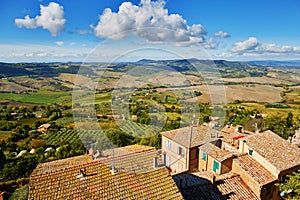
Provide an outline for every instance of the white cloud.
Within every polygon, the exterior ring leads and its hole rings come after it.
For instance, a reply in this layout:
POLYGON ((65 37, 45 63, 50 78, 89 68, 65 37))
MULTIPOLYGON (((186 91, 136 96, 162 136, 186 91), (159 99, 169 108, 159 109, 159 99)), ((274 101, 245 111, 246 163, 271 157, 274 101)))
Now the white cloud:
POLYGON ((22 28, 23 27, 32 29, 36 28, 41 27, 44 29, 46 29, 50 32, 52 36, 57 36, 64 28, 64 22, 65 24, 66 20, 64 17, 64 12, 63 7, 58 4, 54 2, 50 2, 48 6, 46 6, 40 5, 40 15, 39 15, 34 18, 30 18, 27 14, 24 19, 15 19, 15 23, 17 27, 22 28))
POLYGON ((231 52, 237 54, 235 55, 252 56, 271 56, 275 57, 284 56, 291 56, 296 57, 300 55, 300 47, 298 46, 295 47, 291 46, 281 46, 274 44, 265 43, 261 43, 254 37, 250 37, 250 38, 244 41, 235 43, 231 49, 231 52))
POLYGON ((90 48, 80 47, 82 48, 74 48, 70 47, 70 48, 54 46, 40 45, 0 45, 0 59, 5 62, 36 62, 63 61, 67 62, 70 61, 83 61, 88 54, 91 50, 90 48))
POLYGON ((226 32, 222 31, 217 31, 219 32, 214 33, 214 36, 218 37, 227 38, 231 36, 226 32))
POLYGON ((95 36, 117 40, 128 36, 131 34, 147 39, 148 42, 167 42, 176 43, 176 45, 188 45, 201 43, 205 41, 204 36, 206 32, 204 28, 201 24, 195 24, 191 26, 187 25, 187 21, 177 14, 169 14, 167 9, 164 8, 165 2, 161 0, 156 1, 146 0, 142 0, 139 6, 134 5, 130 2, 125 2, 121 4, 118 12, 114 12, 109 8, 105 9, 103 13, 99 17, 99 22, 94 28, 95 36))
POLYGON ((255 49, 259 44, 257 38, 253 37, 250 37, 250 38, 244 41, 235 43, 233 47, 231 49, 232 52, 241 52, 241 53, 246 51, 255 49))
POLYGON ((37 28, 38 27, 36 23, 35 19, 32 19, 28 16, 30 15, 26 15, 24 19, 15 19, 15 24, 20 28, 25 27, 31 29, 37 28))
POLYGON ((65 43, 62 41, 57 41, 55 43, 59 46, 61 46, 65 43))

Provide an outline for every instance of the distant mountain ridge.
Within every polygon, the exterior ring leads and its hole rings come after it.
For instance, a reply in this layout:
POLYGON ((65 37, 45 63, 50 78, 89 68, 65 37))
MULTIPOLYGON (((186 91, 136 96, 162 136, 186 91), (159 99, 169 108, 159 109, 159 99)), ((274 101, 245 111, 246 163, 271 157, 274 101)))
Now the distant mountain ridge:
POLYGON ((277 67, 284 68, 300 68, 300 60, 281 61, 271 60, 264 60, 262 61, 247 61, 247 63, 258 65, 267 66, 277 67))
POLYGON ((196 71, 195 66, 196 66, 205 71, 213 70, 217 70, 226 75, 233 72, 237 74, 237 77, 254 76, 262 76, 266 74, 267 66, 283 68, 300 68, 300 60, 286 61, 275 61, 271 60, 267 61, 238 61, 216 60, 201 60, 194 58, 188 59, 160 60, 142 59, 135 62, 109 63, 89 63, 82 64, 72 63, 6 63, 0 62, 0 78, 26 75, 27 76, 56 76, 62 73, 67 73, 76 74, 80 68, 82 74, 96 75, 93 70, 96 67, 106 67, 117 72, 125 72, 137 66, 144 67, 154 66, 158 69, 172 68, 174 70, 179 72, 196 71))

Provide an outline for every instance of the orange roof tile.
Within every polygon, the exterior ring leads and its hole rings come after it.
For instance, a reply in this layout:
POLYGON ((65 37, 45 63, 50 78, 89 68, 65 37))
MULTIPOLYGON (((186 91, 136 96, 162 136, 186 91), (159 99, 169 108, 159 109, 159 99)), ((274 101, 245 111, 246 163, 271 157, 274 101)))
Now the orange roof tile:
POLYGON ((59 171, 65 168, 82 164, 87 162, 92 161, 92 157, 89 155, 80 155, 82 156, 78 156, 64 159, 58 160, 56 160, 49 162, 39 164, 33 172, 32 174, 35 175, 39 175, 49 173, 56 171, 59 171))
POLYGON ((209 141, 216 139, 217 138, 211 138, 211 136, 216 137, 218 131, 202 125, 203 126, 195 127, 190 127, 190 126, 173 130, 160 133, 164 136, 185 147, 190 148, 199 146, 209 141))
POLYGON ((211 143, 207 143, 198 148, 200 149, 204 152, 218 161, 221 162, 233 156, 233 154, 229 151, 222 149, 216 146, 211 143))
POLYGON ((250 176, 256 181, 262 185, 264 185, 272 182, 278 179, 273 175, 266 169, 260 164, 250 156, 247 154, 246 154, 234 159, 234 163, 235 162, 245 170, 249 176, 250 176))
POLYGON ((300 149, 290 144, 290 143, 271 131, 267 131, 259 133, 246 137, 246 144, 255 151, 263 157, 268 161, 280 171, 283 171, 290 168, 300 165, 300 149))
POLYGON ((157 156, 157 151, 152 148, 147 150, 125 154, 118 156, 105 158, 70 166, 59 170, 55 170, 43 173, 39 173, 33 172, 30 179, 28 199, 147 199, 183 199, 183 198, 169 173, 167 168, 163 167, 156 169, 153 166, 154 157, 157 156), (111 167, 113 163, 117 172, 113 175, 111 172, 111 167), (80 169, 86 171, 86 176, 80 176, 80 169))

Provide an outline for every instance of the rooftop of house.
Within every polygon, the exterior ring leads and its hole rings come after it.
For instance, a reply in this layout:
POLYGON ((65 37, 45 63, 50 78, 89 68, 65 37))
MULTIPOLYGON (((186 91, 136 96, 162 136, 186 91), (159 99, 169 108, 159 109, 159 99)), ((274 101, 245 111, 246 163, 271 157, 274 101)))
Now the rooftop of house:
MULTIPOLYGON (((166 198, 173 199, 183 199, 182 196, 169 173, 168 169, 164 167, 154 168, 154 157, 158 156, 156 149, 150 148, 150 149, 101 159, 68 166, 61 167, 57 170, 40 173, 33 172, 30 179, 28 199, 33 199, 94 199, 144 199, 148 198, 153 199, 162 199, 166 198)), ((53 163, 55 168, 56 163, 51 162, 47 164, 49 168, 53 163)), ((38 171, 43 172, 41 169, 44 165, 39 167, 38 171)), ((80 160, 85 158, 81 156, 80 160)))
POLYGON ((46 129, 50 127, 52 125, 50 124, 46 123, 48 124, 43 124, 38 127, 39 128, 46 128, 46 129))
POLYGON ((222 140, 230 144, 234 145, 233 143, 235 139, 236 138, 240 137, 244 137, 249 136, 255 134, 254 132, 248 131, 243 129, 242 126, 237 126, 227 125, 221 130, 222 140))
POLYGON ((261 185, 264 185, 272 182, 278 179, 273 175, 265 168, 254 159, 250 156, 247 154, 244 155, 242 155, 235 159, 234 160, 240 167, 246 171, 249 176, 250 176, 261 185))
POLYGON ((210 199, 219 200, 230 199, 234 200, 238 199, 257 200, 259 199, 242 180, 238 175, 231 173, 229 177, 229 175, 223 177, 219 177, 214 184, 210 181, 212 175, 205 171, 206 172, 196 172, 191 174, 172 176, 177 185, 180 191, 185 199, 194 199, 205 200, 210 199))
POLYGON ((215 145, 210 142, 205 144, 200 147, 199 148, 199 149, 215 159, 220 162, 221 162, 227 159, 232 157, 233 156, 232 152, 228 151, 224 149, 221 149, 215 145))
POLYGON ((190 148, 197 147, 204 144, 209 141, 214 140, 215 140, 217 136, 219 133, 219 131, 210 128, 207 126, 201 125, 197 127, 195 126, 190 126, 173 130, 169 131, 163 132, 161 134, 171 140, 185 147, 190 148))
POLYGON ((131 145, 122 147, 115 148, 102 151, 101 154, 100 158, 104 157, 113 156, 119 156, 127 154, 134 152, 139 152, 151 150, 155 149, 155 147, 146 146, 142 145, 135 144, 131 145))
POLYGON ((44 163, 40 163, 33 172, 32 175, 38 175, 50 173, 57 171, 59 171, 66 168, 70 168, 68 167, 79 165, 92 161, 92 157, 89 155, 82 155, 80 156, 72 157, 64 159, 57 160, 49 162, 44 163))
POLYGON ((291 145, 290 143, 271 131, 264 131, 266 132, 257 133, 253 135, 249 136, 244 139, 245 140, 247 145, 263 157, 280 171, 283 171, 290 168, 300 165, 300 149, 295 146, 291 145))

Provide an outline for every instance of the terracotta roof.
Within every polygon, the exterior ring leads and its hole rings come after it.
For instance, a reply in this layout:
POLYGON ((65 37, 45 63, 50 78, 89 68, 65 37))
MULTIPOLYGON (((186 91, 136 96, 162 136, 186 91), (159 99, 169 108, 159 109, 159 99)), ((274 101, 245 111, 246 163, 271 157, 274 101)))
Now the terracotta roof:
POLYGON ((246 154, 234 159, 234 163, 235 162, 245 170, 249 176, 250 176, 256 181, 262 185, 264 185, 272 182, 276 180, 277 178, 273 175, 265 168, 254 159, 250 156, 247 154, 246 154))
POLYGON ((280 171, 282 171, 300 165, 300 149, 290 144, 290 143, 271 131, 266 131, 264 132, 255 134, 246 138, 246 144, 255 151, 263 157, 280 171))
POLYGON ((180 191, 185 199, 202 200, 226 200, 230 199, 235 200, 245 200, 243 199, 252 200, 259 200, 259 199, 242 180, 239 176, 235 174, 231 174, 224 179, 220 179, 213 184, 210 182, 209 178, 211 174, 207 174, 207 172, 197 172, 190 174, 173 176, 173 178, 180 190, 180 191), (180 179, 182 180, 180 185, 180 179))
POLYGON ((156 169, 153 166, 154 157, 157 156, 157 151, 151 148, 147 150, 125 154, 120 156, 110 157, 80 164, 45 173, 39 173, 33 172, 30 179, 28 199, 183 199, 175 183, 169 173, 167 168, 163 167, 156 169), (111 167, 113 162, 116 170, 114 176, 111 172, 111 167), (81 170, 86 172, 86 176, 79 175, 81 170))
POLYGON ((58 160, 53 161, 39 164, 33 172, 32 175, 39 175, 53 172, 62 170, 63 169, 73 166, 82 164, 87 162, 92 161, 92 157, 89 155, 80 155, 82 156, 78 156, 64 159, 58 160))
POLYGON ((52 125, 50 124, 43 124, 38 127, 39 128, 48 128, 52 125))
POLYGON ((231 134, 236 132, 235 129, 235 127, 233 126, 224 126, 226 127, 222 127, 224 128, 220 131, 226 133, 231 134))
POLYGON ((235 126, 237 127, 231 126, 226 126, 221 130, 221 134, 223 138, 221 139, 224 141, 228 143, 232 143, 234 141, 232 140, 237 140, 241 138, 243 136, 245 137, 255 134, 255 133, 242 129, 242 132, 240 133, 236 131, 237 128, 242 126, 235 126))
POLYGON ((217 138, 210 138, 212 133, 212 137, 216 137, 218 131, 202 125, 203 126, 195 127, 186 127, 169 131, 163 132, 161 134, 166 137, 175 142, 188 148, 196 147, 202 145, 211 140, 215 139, 217 138))
POLYGON ((233 156, 233 154, 229 151, 222 149, 221 149, 213 144, 211 143, 207 143, 198 148, 200 149, 204 152, 218 161, 221 162, 233 156))
POLYGON ((155 149, 155 147, 153 147, 141 145, 133 144, 135 145, 132 145, 121 147, 116 148, 107 150, 101 152, 101 156, 106 157, 116 155, 114 156, 118 156, 135 152, 138 152, 148 150, 155 149))
POLYGON ((240 176, 233 176, 233 177, 216 182, 218 190, 220 191, 225 199, 240 200, 257 200, 261 199, 257 197, 246 184, 241 178, 240 176))

